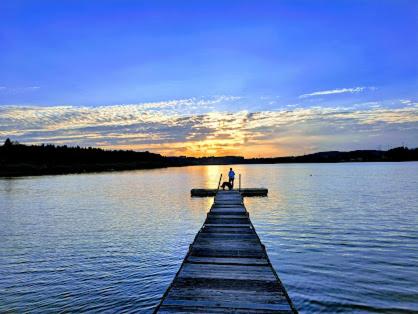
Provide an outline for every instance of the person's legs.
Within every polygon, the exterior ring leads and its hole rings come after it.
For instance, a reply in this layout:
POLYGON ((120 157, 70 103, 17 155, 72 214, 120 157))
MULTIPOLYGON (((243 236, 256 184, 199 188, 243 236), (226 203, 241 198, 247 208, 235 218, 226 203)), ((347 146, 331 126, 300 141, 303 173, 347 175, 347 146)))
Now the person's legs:
POLYGON ((234 182, 234 178, 229 178, 229 182, 231 186, 231 189, 233 189, 234 182))

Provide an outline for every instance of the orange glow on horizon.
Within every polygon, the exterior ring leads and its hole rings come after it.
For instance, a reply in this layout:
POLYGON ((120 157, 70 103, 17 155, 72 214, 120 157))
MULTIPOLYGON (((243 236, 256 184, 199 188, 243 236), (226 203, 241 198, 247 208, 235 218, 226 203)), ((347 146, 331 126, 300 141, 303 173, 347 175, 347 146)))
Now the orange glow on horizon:
POLYGON ((156 144, 157 145, 101 145, 100 148, 112 150, 116 149, 140 151, 148 151, 166 156, 176 156, 199 157, 209 157, 216 156, 214 157, 231 156, 241 156, 246 158, 273 157, 287 156, 294 155, 294 152, 267 144, 259 144, 246 146, 241 144, 235 145, 221 145, 223 144, 215 141, 208 141, 210 142, 190 143, 156 144))

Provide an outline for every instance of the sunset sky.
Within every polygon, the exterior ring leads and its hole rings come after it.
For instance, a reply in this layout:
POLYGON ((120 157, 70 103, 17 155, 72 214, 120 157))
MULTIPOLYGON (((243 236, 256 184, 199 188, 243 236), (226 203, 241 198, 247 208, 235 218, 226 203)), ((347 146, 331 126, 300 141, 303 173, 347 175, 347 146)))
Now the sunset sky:
POLYGON ((242 155, 247 157, 295 155, 328 150, 383 149, 404 145, 418 147, 418 1, 386 0, 316 1, 106 1, 32 1, 0 0, 0 141, 9 138, 27 144, 46 143, 144 150, 170 155, 242 155))

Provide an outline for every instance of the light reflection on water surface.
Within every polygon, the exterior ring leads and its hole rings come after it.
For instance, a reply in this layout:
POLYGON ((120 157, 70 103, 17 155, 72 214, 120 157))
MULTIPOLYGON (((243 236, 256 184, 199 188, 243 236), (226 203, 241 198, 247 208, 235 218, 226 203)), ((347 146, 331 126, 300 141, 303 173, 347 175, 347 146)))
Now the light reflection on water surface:
MULTIPOLYGON (((108 173, 0 179, 0 312, 9 311, 51 312, 62 311, 97 311, 110 310, 130 312, 150 312, 157 303, 176 272, 190 244, 201 225, 213 199, 207 198, 190 198, 190 188, 195 187, 217 187, 220 171, 226 175, 229 166, 190 167, 108 173)), ((349 163, 345 164, 245 165, 233 166, 235 171, 243 174, 243 186, 269 187, 269 198, 246 198, 246 205, 256 229, 267 248, 270 258, 298 309, 303 313, 320 312, 326 313, 345 312, 403 312, 418 311, 418 187, 418 163, 349 163)))

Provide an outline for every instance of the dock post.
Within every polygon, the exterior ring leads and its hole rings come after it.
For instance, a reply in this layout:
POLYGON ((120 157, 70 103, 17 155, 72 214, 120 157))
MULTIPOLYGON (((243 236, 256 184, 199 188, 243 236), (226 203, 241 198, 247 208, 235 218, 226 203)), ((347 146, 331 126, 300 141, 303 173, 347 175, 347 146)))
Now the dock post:
POLYGON ((241 193, 241 174, 239 174, 239 190, 241 193))
POLYGON ((222 174, 221 172, 220 178, 218 184, 217 190, 219 191, 220 186, 222 178, 222 174))

